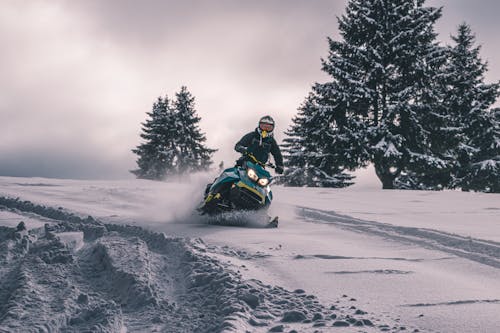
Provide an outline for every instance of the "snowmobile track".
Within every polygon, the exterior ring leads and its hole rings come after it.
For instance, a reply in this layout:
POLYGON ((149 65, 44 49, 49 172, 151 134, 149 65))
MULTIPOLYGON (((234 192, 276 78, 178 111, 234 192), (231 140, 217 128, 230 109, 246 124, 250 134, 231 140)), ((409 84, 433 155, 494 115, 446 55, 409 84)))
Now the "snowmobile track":
POLYGON ((318 210, 300 207, 299 210, 299 215, 305 218, 307 222, 326 223, 350 230, 379 236, 401 242, 416 244, 423 247, 441 251, 497 268, 500 268, 500 243, 452 234, 432 229, 397 226, 379 222, 363 220, 340 214, 330 211, 318 210))

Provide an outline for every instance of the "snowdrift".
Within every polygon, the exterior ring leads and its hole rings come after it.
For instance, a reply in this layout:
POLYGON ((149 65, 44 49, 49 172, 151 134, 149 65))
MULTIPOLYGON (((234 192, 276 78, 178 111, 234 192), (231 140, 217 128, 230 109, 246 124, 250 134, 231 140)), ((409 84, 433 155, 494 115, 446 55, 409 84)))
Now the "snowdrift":
MULTIPOLYGON (((63 332, 86 331, 98 332, 149 331, 176 332, 283 332, 285 327, 311 332, 320 327, 373 327, 375 319, 364 311, 344 304, 339 300, 336 305, 326 306, 301 289, 290 291, 278 286, 266 285, 257 279, 245 280, 240 273, 222 262, 210 256, 210 252, 223 253, 226 249, 207 247, 202 240, 170 237, 137 227, 103 223, 90 216, 83 218, 71 213, 21 200, 2 197, 0 201, 3 208, 21 216, 37 214, 47 222, 44 226, 27 230, 23 221, 16 227, 0 227, 0 259, 1 263, 0 276, 2 282, 0 292, 0 331, 34 331, 63 332)), ((238 251, 239 258, 248 259, 251 255, 238 251)), ((379 328, 390 328, 388 324, 379 324, 379 328)))

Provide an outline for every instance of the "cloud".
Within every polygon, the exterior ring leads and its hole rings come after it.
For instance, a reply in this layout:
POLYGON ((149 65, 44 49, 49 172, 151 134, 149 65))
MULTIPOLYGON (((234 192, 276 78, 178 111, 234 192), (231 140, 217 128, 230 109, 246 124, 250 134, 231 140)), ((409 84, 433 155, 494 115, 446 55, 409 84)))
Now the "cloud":
MULTIPOLYGON (((270 114, 277 120, 277 138, 281 139, 293 116, 314 82, 329 79, 321 70, 320 58, 327 55, 327 36, 338 37, 336 16, 343 13, 346 1, 257 0, 253 1, 218 0, 148 1, 84 1, 40 0, 0 2, 0 74, 0 175, 47 175, 72 177, 126 177, 136 158, 130 150, 139 143, 140 124, 158 96, 167 94, 171 97, 185 84, 196 98, 197 111, 202 118, 201 127, 211 148, 218 148, 215 158, 217 165, 221 159, 229 164, 238 156, 232 150, 234 143, 245 133, 252 130, 261 115, 270 114), (39 159, 46 155, 51 162, 42 165, 39 159)), ((480 41, 485 41, 483 56, 490 61, 490 78, 498 77, 496 44, 490 19, 481 22, 480 15, 492 11, 484 6, 472 6, 464 0, 446 4, 444 19, 439 22, 439 32, 455 26, 469 16, 480 41)), ((432 0, 429 4, 441 4, 443 0, 432 0)), ((491 9, 499 6, 493 2, 487 2, 491 9)))
MULTIPOLYGON (((215 2, 195 1, 178 2, 154 1, 143 2, 129 1, 112 2, 94 1, 68 2, 62 1, 2 3, 0 39, 8 50, 0 55, 1 122, 0 149, 2 156, 3 174, 15 174, 11 165, 17 165, 24 175, 39 174, 40 162, 28 163, 36 151, 53 156, 51 166, 68 166, 61 161, 80 160, 80 165, 96 169, 71 151, 85 150, 89 152, 108 149, 111 154, 119 155, 116 165, 103 163, 117 172, 136 159, 129 150, 139 143, 139 128, 156 97, 167 93, 171 96, 185 84, 196 97, 198 111, 203 120, 201 126, 207 135, 209 145, 219 149, 217 160, 235 158, 231 146, 247 131, 252 130, 261 115, 270 113, 276 117, 283 131, 307 88, 320 72, 318 56, 304 56, 324 45, 327 32, 319 36, 313 18, 321 10, 296 1, 285 7, 277 1, 240 2, 226 1, 215 2)), ((78 177, 84 169, 75 167, 68 171, 78 177)), ((103 162, 103 154, 85 156, 103 162)), ((325 11, 332 6, 325 1, 319 4, 325 11)), ((320 25, 334 27, 329 20, 320 25)))
POLYGON ((51 148, 44 146, 31 149, 18 149, 11 151, 2 151, 2 163, 0 163, 0 175, 4 175, 24 177, 70 178, 79 179, 122 179, 131 177, 126 168, 127 164, 122 164, 124 168, 116 169, 115 163, 124 162, 110 156, 107 151, 89 151, 78 149, 71 149, 67 147, 57 147, 51 148))

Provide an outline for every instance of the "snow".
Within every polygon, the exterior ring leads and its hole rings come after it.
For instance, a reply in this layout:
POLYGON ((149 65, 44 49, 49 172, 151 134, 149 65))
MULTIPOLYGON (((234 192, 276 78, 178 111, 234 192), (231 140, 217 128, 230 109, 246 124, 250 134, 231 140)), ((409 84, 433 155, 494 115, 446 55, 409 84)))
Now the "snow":
POLYGON ((478 163, 476 164, 479 164, 481 170, 493 170, 497 169, 497 165, 500 163, 498 161, 491 159, 487 160, 485 160, 478 163))
POLYGON ((377 332, 381 331, 436 332, 495 332, 500 324, 500 198, 498 194, 468 193, 453 191, 382 191, 375 187, 358 185, 345 189, 297 188, 275 187, 271 213, 280 216, 279 229, 247 228, 209 225, 206 220, 192 213, 207 182, 213 179, 213 175, 197 175, 187 184, 138 180, 116 181, 86 181, 0 177, 0 326, 0 330, 33 330, 43 327, 56 331, 99 329, 106 332, 162 331, 171 332, 208 331, 249 332, 288 331, 309 332, 377 332), (14 232, 14 227, 23 220, 30 230, 14 232), (333 327, 335 322, 348 323, 348 327, 333 327))
POLYGON ((392 157, 396 156, 396 157, 401 155, 401 153, 395 146, 392 142, 387 142, 383 137, 373 148, 377 150, 384 151, 384 157, 392 157))

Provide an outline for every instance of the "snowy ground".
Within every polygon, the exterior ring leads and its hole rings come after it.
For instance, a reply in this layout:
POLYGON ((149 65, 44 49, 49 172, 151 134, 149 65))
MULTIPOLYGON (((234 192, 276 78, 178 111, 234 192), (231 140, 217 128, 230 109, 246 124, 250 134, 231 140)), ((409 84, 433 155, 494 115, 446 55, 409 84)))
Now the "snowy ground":
POLYGON ((55 331, 70 332, 83 331, 126 332, 144 331, 187 332, 292 332, 397 332, 497 332, 500 325, 500 195, 456 192, 384 191, 368 187, 354 187, 343 190, 274 188, 273 213, 280 216, 280 227, 276 229, 248 228, 209 225, 206 220, 191 214, 208 177, 193 177, 191 184, 176 184, 134 180, 109 182, 0 177, 0 332, 55 331), (25 221, 28 230, 15 230, 20 221, 25 221))

